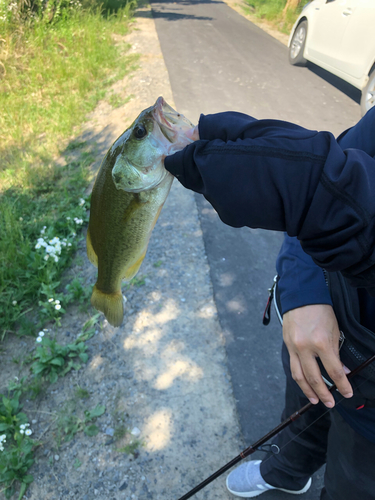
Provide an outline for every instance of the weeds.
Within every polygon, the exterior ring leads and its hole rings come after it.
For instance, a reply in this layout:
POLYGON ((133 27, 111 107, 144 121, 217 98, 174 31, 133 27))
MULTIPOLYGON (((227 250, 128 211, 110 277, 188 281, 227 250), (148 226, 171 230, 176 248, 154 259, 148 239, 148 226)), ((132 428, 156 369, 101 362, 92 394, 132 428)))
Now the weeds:
POLYGON ((69 344, 65 346, 62 346, 57 343, 55 339, 38 336, 37 341, 42 345, 38 345, 34 359, 35 360, 31 367, 32 373, 38 377, 48 378, 48 379, 51 384, 55 383, 60 375, 65 376, 69 371, 73 369, 77 370, 81 368, 79 361, 86 363, 88 359, 88 355, 85 351, 87 346, 82 342, 69 344), (78 363, 75 358, 79 359, 78 363))
MULTIPOLYGON (((45 388, 46 382, 54 383, 59 376, 63 376, 71 370, 80 368, 81 364, 87 362, 86 344, 79 338, 90 338, 91 330, 96 323, 98 314, 85 323, 82 333, 75 342, 64 346, 57 343, 55 339, 49 338, 47 330, 40 331, 36 340, 37 344, 36 353, 23 362, 30 361, 30 376, 12 380, 8 385, 7 395, 0 395, 0 484, 4 485, 5 498, 9 498, 15 493, 17 482, 20 484, 19 499, 21 499, 29 484, 33 481, 33 477, 27 473, 34 461, 33 457, 34 449, 39 444, 30 437, 32 433, 27 416, 22 410, 22 397, 35 397, 45 388)), ((56 417, 57 425, 57 437, 58 445, 64 440, 69 440, 78 432, 82 431, 91 436, 95 436, 99 430, 93 421, 105 412, 105 406, 98 405, 91 410, 82 410, 83 415, 79 418, 73 413, 64 411, 56 417)), ((89 396, 89 391, 78 387, 76 391, 76 398, 83 399, 89 396)), ((74 410, 77 402, 73 400, 74 410)))
POLYGON ((140 287, 145 285, 146 281, 146 275, 140 275, 142 276, 137 276, 131 279, 129 282, 124 285, 123 284, 123 288, 126 290, 128 290, 132 287, 140 287))
POLYGON ((89 397, 90 395, 89 391, 85 389, 78 386, 75 391, 75 395, 77 399, 85 399, 89 397))
POLYGON ((73 400, 67 403, 64 408, 60 413, 57 420, 57 446, 60 447, 61 443, 70 441, 79 432, 83 432, 89 436, 96 436, 100 429, 93 423, 96 419, 105 413, 106 409, 104 405, 98 405, 91 410, 84 410, 81 417, 77 416, 75 413, 77 409, 76 401, 73 400))
POLYGON ((33 476, 27 474, 28 470, 34 462, 33 455, 34 441, 30 438, 32 431, 28 422, 26 414, 21 411, 22 407, 20 403, 22 380, 20 384, 17 382, 10 386, 14 389, 8 391, 8 396, 1 395, 0 412, 0 447, 0 484, 4 485, 5 498, 10 498, 15 492, 16 481, 21 482, 19 498, 21 498, 25 492, 29 483, 33 482, 33 476))
POLYGON ((300 13, 304 5, 307 4, 309 0, 301 0, 299 7, 295 10, 289 9, 285 14, 284 9, 287 0, 245 0, 245 1, 249 8, 249 12, 259 18, 267 20, 282 32, 289 33, 296 19, 300 13))
POLYGON ((89 292, 76 281, 72 282, 64 295, 60 283, 62 272, 69 264, 79 241, 81 230, 87 219, 88 198, 84 195, 91 178, 89 168, 95 159, 94 153, 84 141, 67 141, 73 129, 83 123, 85 116, 105 94, 107 87, 134 68, 135 57, 123 56, 126 46, 120 42, 115 46, 112 33, 126 34, 134 2, 117 2, 117 7, 110 7, 111 0, 103 7, 107 11, 118 9, 116 15, 103 16, 100 10, 87 9, 89 0, 85 4, 63 0, 49 3, 38 0, 0 0, 0 155, 2 159, 0 165, 0 340, 4 339, 6 333, 15 332, 22 335, 34 335, 44 322, 53 319, 58 323, 68 303, 74 300, 87 303, 89 292), (66 157, 65 166, 57 165, 55 159, 62 154, 66 157), (44 9, 54 4, 53 18, 44 9))
POLYGON ((138 454, 138 450, 142 445, 143 447, 143 443, 141 440, 135 439, 134 440, 130 440, 130 442, 124 446, 117 449, 116 451, 120 453, 132 454, 133 456, 137 456, 138 454))

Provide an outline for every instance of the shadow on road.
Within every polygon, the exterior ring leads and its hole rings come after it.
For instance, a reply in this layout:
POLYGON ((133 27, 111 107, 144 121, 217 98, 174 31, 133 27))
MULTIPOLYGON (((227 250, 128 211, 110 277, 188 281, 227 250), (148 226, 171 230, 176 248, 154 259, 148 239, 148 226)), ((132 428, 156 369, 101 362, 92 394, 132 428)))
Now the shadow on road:
MULTIPOLYGON (((169 21, 192 20, 208 21, 212 21, 213 19, 212 17, 196 16, 192 15, 188 15, 170 12, 160 12, 153 10, 152 13, 153 18, 163 18, 169 21)), ((143 12, 139 11, 133 16, 136 18, 145 17, 149 17, 149 14, 147 12, 143 12)))
POLYGON ((308 61, 307 67, 309 70, 343 93, 351 99, 358 104, 360 104, 361 96, 361 91, 342 79, 320 67, 308 61))
MULTIPOLYGON (((209 21, 215 20, 214 18, 209 16, 199 16, 180 13, 175 11, 180 10, 185 6, 200 4, 220 4, 224 2, 213 0, 187 0, 177 3, 170 0, 160 0, 162 1, 152 2, 154 4, 152 11, 153 18, 162 18, 168 21, 190 20, 209 21), (163 12, 154 9, 156 3, 159 8, 166 10, 163 12)), ((141 11, 137 11, 134 17, 142 17, 148 14, 141 11)))

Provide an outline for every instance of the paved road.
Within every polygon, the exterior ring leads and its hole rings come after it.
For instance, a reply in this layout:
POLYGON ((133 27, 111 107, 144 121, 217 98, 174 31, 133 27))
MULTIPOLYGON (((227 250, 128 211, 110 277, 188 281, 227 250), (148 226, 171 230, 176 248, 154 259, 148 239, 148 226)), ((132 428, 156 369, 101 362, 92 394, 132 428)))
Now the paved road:
MULTIPOLYGON (((287 48, 220 1, 152 1, 152 9, 163 54, 169 72, 176 108, 193 121, 197 121, 200 113, 210 113, 228 110, 238 110, 260 118, 276 118, 295 122, 309 128, 331 131, 336 134, 355 123, 360 117, 358 101, 359 93, 315 66, 300 68, 290 66, 287 61, 287 48)), ((274 263, 282 238, 281 234, 245 228, 235 229, 223 225, 208 203, 198 195, 196 199, 199 209, 219 317, 227 339, 228 362, 245 444, 250 444, 279 423, 279 417, 283 404, 283 390, 284 382, 280 359, 281 331, 275 318, 268 327, 261 326, 261 320, 269 287, 275 274, 274 263)), ((322 476, 321 470, 316 476, 312 489, 303 497, 307 500, 318 499, 322 476)), ((289 494, 271 492, 263 495, 264 500, 295 498, 289 494)))

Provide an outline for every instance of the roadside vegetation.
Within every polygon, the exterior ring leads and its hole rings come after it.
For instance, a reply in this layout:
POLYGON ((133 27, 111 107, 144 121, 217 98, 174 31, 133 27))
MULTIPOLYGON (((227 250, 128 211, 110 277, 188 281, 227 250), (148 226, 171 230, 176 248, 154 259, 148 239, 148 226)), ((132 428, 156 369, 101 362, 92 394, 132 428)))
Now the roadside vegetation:
MULTIPOLYGON (((127 33, 136 4, 135 0, 28 0, 0 0, 0 349, 6 352, 6 343, 10 336, 27 336, 35 338, 35 347, 27 359, 13 360, 24 368, 25 376, 21 380, 2 381, 0 399, 0 497, 10 498, 16 493, 20 500, 34 478, 28 472, 34 461, 34 451, 42 442, 34 440, 28 417, 22 410, 24 401, 44 394, 48 386, 70 371, 79 369, 88 359, 85 343, 94 333, 98 315, 88 310, 89 319, 76 341, 66 345, 58 345, 54 333, 44 327, 52 324, 56 330, 68 306, 73 303, 88 308, 90 291, 77 277, 62 285, 63 272, 69 265, 82 235, 82 229, 87 220, 89 198, 86 194, 91 177, 90 168, 95 159, 95 149, 88 144, 75 140, 87 115, 106 94, 109 86, 136 68, 136 57, 126 55, 127 48, 120 38, 127 33)), ((81 431, 92 437, 99 431, 93 422, 106 411, 104 406, 98 405, 94 408, 82 408, 82 416, 56 420, 60 442, 81 431)), ((107 99, 114 108, 119 104, 112 93, 107 99)))
POLYGON ((134 58, 123 56, 124 48, 114 43, 113 34, 126 34, 134 3, 118 4, 114 13, 112 0, 102 6, 92 4, 82 5, 76 0, 64 0, 51 2, 0 0, 0 236, 0 340, 11 332, 33 335, 45 320, 59 317, 70 298, 57 293, 61 275, 76 247, 76 242, 86 215, 88 201, 84 194, 89 181, 89 167, 94 160, 93 152, 85 144, 69 141, 74 127, 77 131, 88 113, 105 94, 110 84, 124 76, 134 65, 134 58), (59 299, 61 308, 57 309, 47 301, 51 298, 59 299))
POLYGON ((310 0, 244 0, 248 7, 245 7, 246 12, 268 22, 274 27, 283 32, 289 34, 294 23, 304 7, 310 0))

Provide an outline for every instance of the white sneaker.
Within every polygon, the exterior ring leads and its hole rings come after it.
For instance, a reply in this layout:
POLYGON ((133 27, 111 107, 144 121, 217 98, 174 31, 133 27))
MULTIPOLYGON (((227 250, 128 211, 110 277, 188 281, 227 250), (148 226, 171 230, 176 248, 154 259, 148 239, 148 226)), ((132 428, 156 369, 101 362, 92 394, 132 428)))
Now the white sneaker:
POLYGON ((252 498, 270 490, 278 490, 293 494, 301 494, 306 492, 310 487, 312 483, 312 479, 310 478, 304 488, 297 491, 274 487, 265 482, 260 473, 260 466, 261 460, 257 460, 255 461, 250 461, 242 464, 232 471, 228 476, 226 482, 227 487, 230 493, 237 496, 245 498, 252 498))

